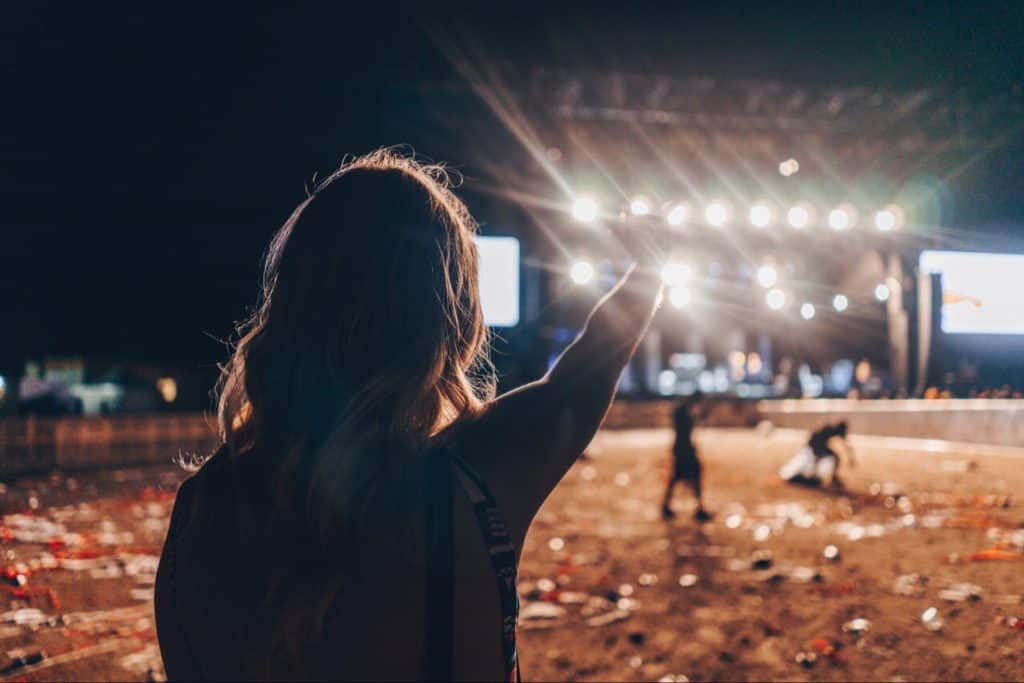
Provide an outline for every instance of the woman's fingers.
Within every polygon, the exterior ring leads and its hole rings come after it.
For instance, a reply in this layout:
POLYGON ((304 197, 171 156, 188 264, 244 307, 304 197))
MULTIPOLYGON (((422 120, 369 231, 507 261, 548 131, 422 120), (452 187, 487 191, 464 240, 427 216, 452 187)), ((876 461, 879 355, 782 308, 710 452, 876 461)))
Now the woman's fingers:
POLYGON ((645 229, 636 219, 629 214, 623 213, 616 219, 608 222, 609 231, 621 249, 632 262, 642 265, 651 265, 655 262, 658 251, 653 232, 645 229))

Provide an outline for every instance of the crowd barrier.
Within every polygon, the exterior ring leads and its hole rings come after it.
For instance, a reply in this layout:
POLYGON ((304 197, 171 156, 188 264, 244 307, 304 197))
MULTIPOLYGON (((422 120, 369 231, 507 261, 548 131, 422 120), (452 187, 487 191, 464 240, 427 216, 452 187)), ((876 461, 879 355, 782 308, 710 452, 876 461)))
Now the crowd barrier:
POLYGON ((916 399, 894 400, 792 399, 788 400, 764 400, 757 403, 758 414, 776 426, 803 429, 814 429, 829 421, 844 419, 849 422, 851 433, 858 434, 919 438, 1003 446, 1024 446, 1024 400, 1006 399, 916 399))
MULTIPOLYGON (((146 464, 168 464, 180 456, 209 454, 217 442, 212 417, 202 414, 181 413, 137 416, 26 418, 0 418, 0 481, 27 474, 146 464)), ((809 430, 836 419, 847 419, 854 434, 919 438, 1003 446, 1024 446, 1024 400, 977 399, 931 400, 750 400, 709 398, 703 426, 720 427, 751 427, 766 419, 776 426, 809 430)), ((613 403, 604 423, 605 429, 670 428, 673 400, 617 400, 613 403)))
POLYGON ((212 418, 202 414, 181 413, 137 416, 85 417, 37 417, 0 419, 0 480, 26 474, 143 464, 170 464, 178 455, 207 454, 216 445, 212 418))

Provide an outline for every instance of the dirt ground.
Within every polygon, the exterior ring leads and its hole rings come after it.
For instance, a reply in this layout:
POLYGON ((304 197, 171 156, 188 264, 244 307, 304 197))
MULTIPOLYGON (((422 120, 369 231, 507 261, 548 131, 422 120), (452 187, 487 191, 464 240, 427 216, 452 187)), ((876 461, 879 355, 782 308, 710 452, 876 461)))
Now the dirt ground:
MULTIPOLYGON (((866 437, 855 440, 859 467, 843 471, 847 490, 837 493, 783 484, 774 472, 797 448, 801 434, 792 431, 704 430, 697 437, 706 468, 707 504, 716 517, 708 524, 693 522, 690 497, 678 487, 674 522, 661 522, 659 508, 671 435, 665 430, 602 432, 545 505, 528 538, 521 569, 521 664, 526 680, 1016 680, 1024 678, 1024 631, 1011 618, 1024 616, 1024 513, 1013 497, 1024 483, 1024 459, 1006 450, 965 447, 936 451, 935 444, 866 437), (932 606, 936 616, 926 624, 921 616, 932 606)), ((150 611, 155 561, 180 473, 170 468, 147 468, 10 482, 0 490, 0 567, 4 569, 0 611, 0 680, 143 680, 163 678, 150 611)))

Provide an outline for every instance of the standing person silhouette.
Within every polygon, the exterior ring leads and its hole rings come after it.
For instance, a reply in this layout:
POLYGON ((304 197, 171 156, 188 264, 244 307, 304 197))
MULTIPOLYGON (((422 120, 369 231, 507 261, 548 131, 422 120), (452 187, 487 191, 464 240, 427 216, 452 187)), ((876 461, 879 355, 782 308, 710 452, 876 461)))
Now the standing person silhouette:
MULTIPOLYGON (((631 268, 594 308, 582 332, 543 378, 494 399, 487 355, 488 337, 480 306, 473 220, 445 182, 445 172, 384 150, 350 161, 317 186, 275 235, 268 250, 259 305, 243 326, 219 387, 218 421, 223 445, 179 489, 158 570, 155 607, 159 645, 171 680, 512 680, 518 678, 516 574, 522 542, 537 510, 594 435, 610 404, 619 375, 650 323, 663 288, 656 272, 631 268)), ((619 240, 635 239, 623 229, 619 240)))
POLYGON ((671 500, 676 484, 682 482, 692 490, 697 503, 694 515, 698 521, 709 521, 712 515, 704 509, 702 497, 702 468, 693 439, 693 429, 700 416, 703 394, 698 390, 693 394, 679 402, 672 414, 675 433, 675 440, 673 446, 673 468, 669 477, 662 504, 662 517, 667 520, 676 517, 671 508, 671 500))

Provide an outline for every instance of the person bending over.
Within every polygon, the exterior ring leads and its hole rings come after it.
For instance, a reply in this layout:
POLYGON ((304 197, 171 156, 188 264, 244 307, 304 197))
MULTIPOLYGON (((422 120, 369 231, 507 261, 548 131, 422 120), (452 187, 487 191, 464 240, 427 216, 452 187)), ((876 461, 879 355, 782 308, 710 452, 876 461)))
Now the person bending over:
POLYGON ((848 423, 844 420, 833 424, 827 424, 811 433, 807 444, 815 459, 815 475, 821 483, 827 483, 836 488, 842 487, 842 482, 837 475, 840 461, 839 454, 833 449, 833 439, 837 439, 843 444, 843 448, 850 461, 850 465, 854 465, 853 452, 846 441, 848 430, 848 423))
POLYGON ((700 416, 703 395, 698 391, 679 402, 673 412, 673 420, 675 432, 675 439, 673 447, 673 468, 670 473, 662 504, 662 517, 667 520, 676 517, 671 507, 671 500, 676 484, 682 482, 690 488, 696 499, 696 509, 694 515, 698 521, 710 521, 711 515, 704 509, 702 497, 702 468, 693 439, 693 431, 696 421, 700 416))
POLYGON ((510 680, 518 677, 516 574, 522 542, 535 513, 593 436, 608 409, 620 373, 648 326, 662 292, 657 273, 632 268, 594 308, 583 331, 543 378, 494 399, 487 355, 488 335, 480 306, 473 219, 445 183, 444 172, 384 150, 345 163, 300 203, 269 244, 259 304, 244 325, 219 385, 218 425, 223 444, 179 489, 159 566, 155 598, 158 639, 169 679, 178 680, 411 680, 510 680))

